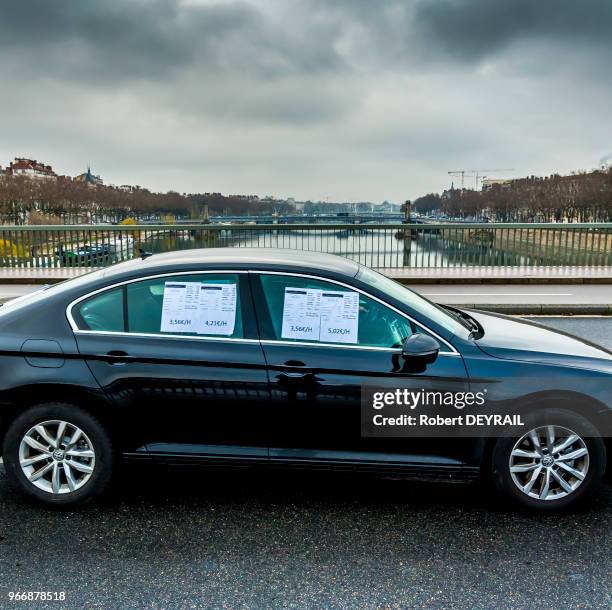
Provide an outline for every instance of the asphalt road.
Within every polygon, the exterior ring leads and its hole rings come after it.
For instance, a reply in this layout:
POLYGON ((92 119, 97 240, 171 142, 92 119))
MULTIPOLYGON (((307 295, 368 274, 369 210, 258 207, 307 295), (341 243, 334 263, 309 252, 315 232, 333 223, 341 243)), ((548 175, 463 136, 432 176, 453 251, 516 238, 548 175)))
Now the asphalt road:
POLYGON ((58 513, 30 507, 11 494, 0 474, 0 607, 127 608, 395 608, 610 608, 612 601, 612 488, 606 487, 591 507, 577 514, 536 516, 512 510, 489 492, 472 485, 420 484, 358 476, 297 473, 155 473, 141 470, 124 472, 122 480, 100 504, 75 512, 58 513), (65 591, 66 603, 8 603, 7 592, 28 590, 65 591))
MULTIPOLYGON (((32 507, 10 491, 0 465, 0 608, 383 608, 612 608, 612 487, 605 485, 590 506, 575 514, 538 515, 514 510, 485 486, 412 483, 359 475, 276 471, 157 471, 144 468, 124 470, 110 492, 97 504, 72 512, 53 512, 32 507), (66 592, 66 602, 9 602, 10 591, 66 592)), ((610 318, 538 318, 542 322, 612 345, 610 318)))
POLYGON ((534 317, 525 317, 525 319, 530 320, 593 342, 612 350, 612 316, 536 316, 534 317))

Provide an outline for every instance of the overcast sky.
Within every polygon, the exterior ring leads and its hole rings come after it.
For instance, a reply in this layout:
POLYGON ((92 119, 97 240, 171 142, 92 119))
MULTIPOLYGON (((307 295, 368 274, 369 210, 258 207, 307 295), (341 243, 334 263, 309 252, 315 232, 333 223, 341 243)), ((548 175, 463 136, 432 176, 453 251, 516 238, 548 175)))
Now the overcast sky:
POLYGON ((512 173, 486 172, 490 177, 559 173, 592 168, 612 151, 612 8, 611 0, 379 0, 30 0, 3 3, 0 15, 0 166, 17 156, 29 156, 52 164, 58 173, 77 174, 89 164, 109 184, 140 184, 155 190, 208 191, 347 201, 399 201, 449 186, 448 170, 514 168, 512 173))

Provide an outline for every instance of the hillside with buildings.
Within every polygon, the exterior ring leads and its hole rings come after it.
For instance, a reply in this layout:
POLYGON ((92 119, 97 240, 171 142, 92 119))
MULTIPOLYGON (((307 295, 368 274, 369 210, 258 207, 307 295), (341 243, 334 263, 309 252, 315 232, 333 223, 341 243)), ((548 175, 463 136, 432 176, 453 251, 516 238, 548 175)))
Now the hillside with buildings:
POLYGON ((177 192, 156 193, 138 185, 105 185, 103 179, 88 167, 86 171, 76 176, 61 175, 54 171, 52 166, 34 159, 17 158, 4 168, 0 167, 0 222, 7 224, 62 224, 104 222, 117 222, 127 218, 139 220, 153 220, 170 215, 182 218, 200 218, 207 208, 210 214, 249 215, 292 212, 300 205, 295 202, 255 196, 233 195, 227 196, 217 193, 181 194, 177 192))
POLYGON ((385 202, 378 204, 367 202, 354 204, 326 202, 298 201, 292 198, 283 199, 253 195, 226 195, 211 192, 199 193, 180 193, 173 191, 158 193, 138 185, 119 185, 105 184, 101 176, 94 174, 90 167, 77 176, 62 175, 53 170, 52 166, 33 159, 16 158, 5 168, 0 167, 0 224, 74 224, 104 222, 119 222, 127 218, 138 220, 159 220, 169 216, 184 219, 201 219, 204 214, 232 216, 335 213, 348 211, 357 212, 399 212, 399 204, 385 202))

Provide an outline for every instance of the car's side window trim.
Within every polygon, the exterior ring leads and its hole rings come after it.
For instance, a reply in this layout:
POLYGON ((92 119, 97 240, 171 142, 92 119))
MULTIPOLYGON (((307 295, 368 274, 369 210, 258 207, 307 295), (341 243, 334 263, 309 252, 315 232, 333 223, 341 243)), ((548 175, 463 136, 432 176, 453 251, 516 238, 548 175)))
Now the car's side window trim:
POLYGON ((129 334, 129 307, 128 298, 127 283, 121 287, 122 289, 122 303, 123 307, 124 327, 124 332, 129 334))
MULTIPOLYGON (((342 349, 356 349, 364 351, 374 351, 396 353, 401 353, 402 349, 401 347, 387 347, 360 345, 346 344, 337 343, 311 342, 295 340, 294 341, 282 340, 264 340, 266 339, 260 341, 262 345, 277 345, 296 346, 319 347, 342 349)), ((460 356, 459 352, 455 351, 440 351, 438 355, 451 356, 460 356)))
MULTIPOLYGON (((73 309, 81 302, 104 292, 120 287, 126 287, 130 284, 160 278, 188 275, 235 274, 253 274, 260 281, 259 275, 279 275, 306 278, 335 284, 357 292, 380 303, 411 322, 433 336, 449 349, 449 351, 441 351, 439 355, 459 355, 458 351, 447 341, 426 326, 390 304, 360 288, 334 279, 315 275, 281 271, 221 269, 214 270, 186 271, 161 273, 124 280, 88 293, 74 300, 67 306, 66 315, 74 334, 97 334, 113 336, 122 336, 179 339, 205 341, 224 341, 254 343, 260 340, 251 338, 236 338, 201 336, 187 336, 162 333, 158 334, 89 330, 79 328, 74 318, 73 309)), ((262 340, 261 344, 305 345, 311 347, 329 347, 341 349, 356 349, 376 351, 399 352, 402 348, 393 348, 320 342, 271 340, 262 340)))
MULTIPOLYGON (((459 355, 459 351, 447 341, 426 326, 390 304, 362 289, 335 279, 309 274, 290 272, 257 270, 249 272, 256 277, 259 284, 259 289, 262 290, 261 275, 277 275, 306 278, 335 284, 349 289, 359 293, 387 307, 434 337, 443 345, 449 348, 449 351, 440 351, 440 355, 459 355)), ((360 345, 353 345, 336 343, 303 341, 296 340, 288 341, 280 339, 274 340, 262 339, 261 344, 304 345, 312 347, 322 346, 343 349, 357 349, 379 351, 386 351, 399 352, 402 348, 394 348, 360 345)))
MULTIPOLYGON (((67 316, 73 330, 76 328, 80 331, 79 324, 86 324, 80 311, 78 309, 74 312, 71 311, 70 317, 67 310, 67 316)), ((91 292, 91 296, 98 294, 110 293, 114 291, 119 293, 123 302, 125 299, 125 287, 118 285, 116 285, 100 291, 91 292)), ((90 295, 89 294, 84 298, 78 300, 80 301, 85 301, 89 299, 90 295)), ((122 326, 125 331, 126 326, 126 321, 124 317, 122 326)), ((123 317, 126 311, 122 310, 122 315, 123 317)), ((122 332, 120 331, 105 331, 108 332, 122 332)), ((91 333, 96 331, 87 331, 91 333)))
POLYGON ((114 331, 101 331, 77 330, 72 332, 76 335, 88 335, 92 334, 110 336, 124 336, 143 338, 192 340, 199 341, 221 341, 247 343, 260 343, 260 339, 242 338, 235 338, 219 336, 204 336, 182 335, 162 334, 122 332, 114 331))
MULTIPOLYGON (((135 283, 159 278, 192 275, 248 274, 248 270, 224 269, 171 272, 161 273, 133 278, 112 284, 85 294, 69 303, 66 309, 66 316, 73 332, 79 335, 101 335, 134 337, 207 341, 224 341, 250 343, 258 343, 260 338, 234 338, 219 336, 197 336, 162 333, 141 333, 91 330, 79 328, 72 310, 82 302, 102 293, 118 288, 126 290, 128 285, 135 283)), ((251 309, 246 298, 240 300, 244 313, 254 313, 251 309)), ((256 333, 256 328, 245 321, 245 334, 251 334, 256 333)), ((124 308, 127 300, 124 294, 124 308)), ((124 316, 128 313, 124 310, 124 316)), ((127 324, 127 318, 124 319, 127 324)))

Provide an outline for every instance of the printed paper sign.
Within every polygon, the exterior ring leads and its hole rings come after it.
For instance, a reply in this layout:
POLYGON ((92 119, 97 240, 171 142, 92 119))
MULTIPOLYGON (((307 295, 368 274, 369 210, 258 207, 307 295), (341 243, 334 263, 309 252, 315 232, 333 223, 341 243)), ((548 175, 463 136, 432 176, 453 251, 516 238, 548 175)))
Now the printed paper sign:
POLYGON ((200 284, 199 297, 199 322, 197 332, 201 334, 226 335, 232 335, 234 331, 236 314, 236 284, 200 284))
POLYGON ((285 338, 307 340, 319 340, 321 291, 316 289, 306 289, 286 287, 285 289, 283 315, 281 336, 285 338))
POLYGON ((216 335, 230 335, 234 333, 236 310, 236 284, 203 284, 199 282, 165 282, 160 332, 209 334, 216 335))
POLYGON ((359 293, 347 291, 326 291, 319 289, 307 289, 286 287, 284 304, 281 337, 285 338, 340 343, 358 343, 359 293))
POLYGON ((359 295, 355 292, 341 291, 323 291, 321 298, 321 311, 320 340, 326 342, 350 343, 355 344, 358 340, 359 295))
POLYGON ((199 319, 198 307, 200 282, 167 282, 165 283, 160 332, 183 333, 196 333, 199 319))

